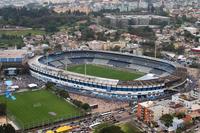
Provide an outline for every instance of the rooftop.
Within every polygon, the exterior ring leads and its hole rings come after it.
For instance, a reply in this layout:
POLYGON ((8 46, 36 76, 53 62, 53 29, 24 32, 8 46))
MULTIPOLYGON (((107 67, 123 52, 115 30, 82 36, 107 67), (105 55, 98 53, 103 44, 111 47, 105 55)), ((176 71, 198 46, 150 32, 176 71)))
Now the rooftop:
POLYGON ((146 107, 150 107, 154 106, 155 103, 152 101, 146 101, 148 102, 144 102, 140 103, 141 106, 146 107))
POLYGON ((26 50, 3 50, 1 51, 0 52, 0 58, 19 58, 24 56, 27 52, 26 50))
POLYGON ((176 124, 180 124, 184 122, 183 119, 179 119, 175 117, 174 116, 173 122, 178 123, 176 124))
POLYGON ((192 101, 197 100, 197 99, 191 96, 185 95, 186 94, 181 94, 179 97, 184 100, 188 101, 192 101))
POLYGON ((155 105, 148 108, 152 111, 154 111, 162 110, 166 109, 166 107, 162 105, 155 105))
POLYGON ((169 106, 172 108, 176 109, 179 108, 183 107, 184 106, 178 103, 172 102, 171 102, 169 106))

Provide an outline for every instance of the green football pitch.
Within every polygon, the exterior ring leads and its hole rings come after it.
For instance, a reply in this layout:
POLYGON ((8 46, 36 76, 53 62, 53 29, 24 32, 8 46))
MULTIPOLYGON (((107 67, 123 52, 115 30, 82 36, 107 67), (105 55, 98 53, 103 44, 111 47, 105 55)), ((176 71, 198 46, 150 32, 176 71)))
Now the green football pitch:
MULTIPOLYGON (((15 122, 22 128, 26 128, 31 127, 45 123, 54 122, 60 119, 69 118, 70 118, 81 115, 81 111, 73 105, 72 104, 67 102, 63 99, 58 97, 54 94, 53 93, 46 90, 41 90, 37 91, 30 91, 12 94, 16 97, 15 101, 8 99, 7 100, 7 107, 9 112, 9 116, 11 119, 15 119, 15 122)), ((1 101, 5 101, 5 97, 1 95, 0 100, 1 101)))
POLYGON ((86 71, 86 74, 89 75, 98 77, 114 79, 123 80, 125 81, 130 80, 136 79, 143 76, 145 74, 141 72, 132 71, 120 70, 118 69, 105 66, 100 66, 89 64, 86 65, 86 70, 84 64, 80 64, 82 65, 77 65, 69 67, 66 69, 69 71, 82 74, 85 74, 85 69, 86 71))

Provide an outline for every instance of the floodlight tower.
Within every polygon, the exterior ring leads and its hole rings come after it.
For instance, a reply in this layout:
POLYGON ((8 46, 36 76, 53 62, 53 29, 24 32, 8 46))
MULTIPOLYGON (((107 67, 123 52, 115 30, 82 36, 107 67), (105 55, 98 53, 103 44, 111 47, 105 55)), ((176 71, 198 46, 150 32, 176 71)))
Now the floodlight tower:
POLYGON ((165 5, 165 4, 164 0, 161 0, 161 6, 164 7, 165 5))
POLYGON ((148 5, 147 9, 149 9, 147 10, 151 12, 153 6, 152 1, 153 0, 147 0, 148 5))
POLYGON ((137 0, 137 9, 139 9, 140 8, 141 0, 137 0))
POLYGON ((87 72, 87 60, 85 60, 84 69, 84 73, 86 78, 87 72))

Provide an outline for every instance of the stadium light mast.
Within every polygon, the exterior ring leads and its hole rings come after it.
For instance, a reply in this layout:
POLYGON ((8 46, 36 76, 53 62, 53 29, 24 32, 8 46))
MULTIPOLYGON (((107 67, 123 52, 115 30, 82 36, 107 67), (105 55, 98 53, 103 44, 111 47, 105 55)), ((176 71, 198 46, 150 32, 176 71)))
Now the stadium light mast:
POLYGON ((154 57, 157 58, 157 45, 159 45, 159 42, 157 41, 155 41, 155 42, 154 46, 155 44, 154 49, 155 47, 154 52, 154 57))
POLYGON ((141 0, 137 0, 137 9, 139 10, 141 2, 141 0))
POLYGON ((45 52, 46 59, 46 63, 48 67, 48 59, 49 53, 47 52, 49 52, 47 48, 44 52, 45 52))
POLYGON ((46 55, 46 61, 48 67, 48 52, 46 55))
POLYGON ((68 66, 67 62, 68 63, 66 59, 66 63, 65 67, 66 71, 68 70, 68 66))
POLYGON ((85 62, 85 67, 84 65, 85 71, 85 77, 87 73, 87 62, 85 62))
POLYGON ((155 53, 154 57, 156 58, 157 51, 156 50, 156 41, 155 44, 155 50, 154 55, 155 53))

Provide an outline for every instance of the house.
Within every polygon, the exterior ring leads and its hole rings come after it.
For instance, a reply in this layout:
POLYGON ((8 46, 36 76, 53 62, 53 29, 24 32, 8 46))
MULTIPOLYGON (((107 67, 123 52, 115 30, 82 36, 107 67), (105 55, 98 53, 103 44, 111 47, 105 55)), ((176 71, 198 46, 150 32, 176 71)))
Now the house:
POLYGON ((184 120, 183 119, 179 119, 176 117, 174 117, 172 125, 175 130, 178 128, 180 128, 184 126, 184 120))

